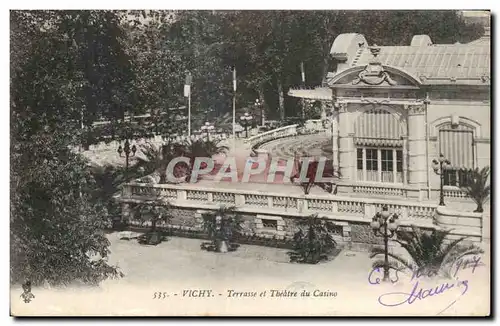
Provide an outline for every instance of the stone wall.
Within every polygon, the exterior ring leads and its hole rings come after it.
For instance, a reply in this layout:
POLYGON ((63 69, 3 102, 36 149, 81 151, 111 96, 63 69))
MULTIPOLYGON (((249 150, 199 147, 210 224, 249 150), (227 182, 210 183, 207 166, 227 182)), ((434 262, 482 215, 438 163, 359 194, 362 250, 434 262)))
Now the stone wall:
POLYGON ((377 244, 383 244, 383 240, 379 237, 375 236, 369 224, 359 224, 353 223, 350 225, 351 229, 351 241, 354 243, 377 244))
MULTIPOLYGON (((245 212, 240 215, 242 222, 242 230, 243 236, 255 239, 273 239, 281 241, 290 242, 298 229, 297 223, 300 217, 291 217, 287 215, 267 215, 245 212)), ((350 221, 329 220, 334 226, 333 235, 338 244, 353 250, 368 251, 375 245, 383 245, 383 238, 374 235, 369 223, 350 221)), ((211 210, 193 208, 173 207, 171 212, 173 217, 168 224, 162 223, 158 223, 158 228, 182 230, 192 233, 203 235, 203 223, 202 214, 211 210)), ((438 212, 437 221, 444 226, 453 227, 461 226, 467 228, 469 235, 472 228, 475 233, 470 237, 472 241, 481 241, 481 222, 483 218, 482 214, 474 213, 458 213, 442 208, 438 212)), ((143 223, 129 215, 133 226, 146 228, 150 226, 150 223, 143 223)), ((453 238, 463 236, 466 232, 459 228, 452 233, 453 238)), ((396 245, 392 240, 390 246, 396 245)))
POLYGON ((172 207, 171 212, 172 217, 170 221, 170 224, 183 226, 187 226, 195 228, 197 228, 201 227, 199 219, 197 219, 196 212, 198 212, 194 209, 180 208, 173 208, 172 207))

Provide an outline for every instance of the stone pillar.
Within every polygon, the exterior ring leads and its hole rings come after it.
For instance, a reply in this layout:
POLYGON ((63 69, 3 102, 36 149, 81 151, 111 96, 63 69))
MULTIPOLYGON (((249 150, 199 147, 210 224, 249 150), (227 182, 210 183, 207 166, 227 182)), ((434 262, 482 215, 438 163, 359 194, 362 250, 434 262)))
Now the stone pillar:
POLYGON ((339 148, 338 152, 339 160, 339 171, 341 175, 340 178, 344 181, 353 180, 352 174, 354 161, 352 155, 354 148, 354 143, 351 123, 348 112, 346 103, 342 103, 339 105, 338 122, 338 126, 339 148))
POLYGON ((339 166, 338 142, 339 141, 338 134, 338 115, 336 112, 332 112, 333 114, 331 121, 332 133, 332 161, 333 167, 335 172, 338 172, 339 166))
MULTIPOLYGON (((407 143, 408 159, 408 170, 409 174, 408 181, 409 186, 420 193, 420 189, 425 189, 427 165, 426 158, 425 112, 426 108, 425 105, 410 105, 408 108, 408 139, 407 143)), ((419 193, 417 197, 421 197, 419 193)))
POLYGON ((121 205, 122 219, 120 220, 124 221, 128 221, 132 219, 133 217, 133 212, 131 209, 130 204, 126 203, 122 203, 121 205))

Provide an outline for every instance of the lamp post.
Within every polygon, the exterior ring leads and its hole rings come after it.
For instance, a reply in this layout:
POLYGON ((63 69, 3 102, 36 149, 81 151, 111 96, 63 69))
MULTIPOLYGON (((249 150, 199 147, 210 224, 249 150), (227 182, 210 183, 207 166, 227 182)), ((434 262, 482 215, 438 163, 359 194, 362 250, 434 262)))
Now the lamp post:
POLYGON ((440 154, 440 156, 438 160, 435 159, 432 161, 433 165, 433 169, 436 174, 440 176, 440 198, 439 205, 441 206, 445 206, 444 199, 444 194, 443 190, 444 182, 445 171, 450 167, 451 163, 448 159, 445 158, 443 154, 440 154))
POLYGON ((201 128, 201 130, 207 134, 207 142, 209 142, 209 135, 214 129, 214 125, 209 122, 205 122, 205 123, 201 128))
POLYGON ((383 281, 389 281, 389 271, 388 246, 388 240, 394 236, 397 229, 399 225, 398 216, 396 213, 389 213, 387 205, 384 205, 381 212, 376 213, 370 225, 375 235, 378 236, 383 237, 384 241, 384 272, 383 281))
POLYGON ((250 121, 254 118, 246 112, 245 114, 240 117, 240 119, 243 123, 244 124, 245 132, 246 136, 244 137, 248 138, 248 127, 250 123, 250 121))
POLYGON ((255 107, 259 109, 261 114, 261 125, 264 126, 265 124, 264 109, 264 105, 263 101, 257 98, 254 103, 255 107))
POLYGON ((122 155, 122 153, 125 153, 126 163, 125 173, 128 177, 129 158, 131 156, 135 156, 135 154, 137 150, 136 146, 134 145, 131 147, 130 148, 130 143, 128 139, 126 139, 123 149, 121 145, 120 144, 117 150, 117 153, 118 151, 120 158, 122 155), (133 153, 132 154, 132 155, 129 154, 133 153))

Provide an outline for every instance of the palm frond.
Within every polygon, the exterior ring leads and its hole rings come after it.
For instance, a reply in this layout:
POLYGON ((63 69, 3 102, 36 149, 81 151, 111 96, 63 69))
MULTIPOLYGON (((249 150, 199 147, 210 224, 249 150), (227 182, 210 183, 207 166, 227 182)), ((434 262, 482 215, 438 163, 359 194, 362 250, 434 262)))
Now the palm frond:
POLYGON ((485 166, 480 170, 477 168, 468 172, 465 179, 465 183, 461 186, 461 190, 467 194, 478 206, 477 211, 482 211, 482 205, 488 198, 490 196, 491 188, 488 182, 490 174, 490 166, 485 166))

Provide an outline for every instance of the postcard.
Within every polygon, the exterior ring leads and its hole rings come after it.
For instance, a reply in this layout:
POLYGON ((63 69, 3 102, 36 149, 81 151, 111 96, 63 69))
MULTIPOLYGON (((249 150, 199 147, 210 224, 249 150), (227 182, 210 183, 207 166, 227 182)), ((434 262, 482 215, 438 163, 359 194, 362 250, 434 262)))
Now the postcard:
POLYGON ((10 223, 10 306, 12 316, 467 316, 485 317, 491 314, 490 208, 491 124, 490 11, 471 10, 367 11, 359 10, 189 11, 175 10, 11 10, 10 15, 11 208, 10 223))

